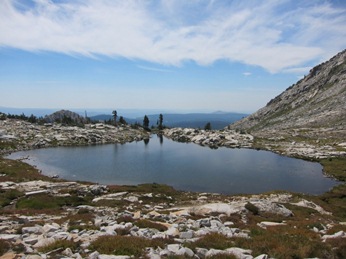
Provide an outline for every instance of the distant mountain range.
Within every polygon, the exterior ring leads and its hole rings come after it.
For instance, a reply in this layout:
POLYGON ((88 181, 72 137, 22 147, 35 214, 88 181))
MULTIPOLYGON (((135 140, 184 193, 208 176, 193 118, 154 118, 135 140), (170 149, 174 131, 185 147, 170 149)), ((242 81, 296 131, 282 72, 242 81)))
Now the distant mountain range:
MULTIPOLYGON (((198 128, 204 128, 208 121, 211 125, 212 129, 221 129, 234 122, 243 118, 247 116, 247 114, 238 113, 220 112, 213 113, 204 113, 172 114, 163 114, 163 125, 170 127, 198 128)), ((150 126, 156 126, 159 118, 159 114, 147 115, 150 122, 150 126)), ((108 120, 112 118, 112 116, 103 114, 104 115, 100 115, 89 117, 93 120, 100 121, 108 120)), ((130 124, 138 123, 142 125, 144 116, 142 117, 138 117, 135 119, 127 118, 123 118, 130 124)))
MULTIPOLYGON (((235 113, 229 112, 218 111, 211 113, 163 113, 163 125, 170 127, 197 128, 203 129, 207 123, 211 124, 212 129, 221 129, 234 122, 246 117, 249 114, 241 113, 235 113)), ((56 109, 32 109, 16 108, 0 107, 0 112, 7 114, 12 114, 19 115, 23 113, 27 116, 34 115, 38 117, 43 117, 49 121, 54 121, 57 119, 62 119, 63 115, 73 114, 72 119, 77 118, 80 114, 78 121, 82 121, 86 114, 91 120, 104 122, 112 118, 111 111, 108 115, 97 110, 91 112, 80 109, 71 111, 61 110, 58 113, 56 109)), ((143 111, 137 110, 126 110, 118 109, 118 118, 122 115, 128 124, 133 124, 137 123, 142 124, 144 116, 143 111), (138 115, 142 113, 143 115, 138 115)), ((150 126, 156 126, 159 118, 159 113, 147 115, 150 122, 150 126)))

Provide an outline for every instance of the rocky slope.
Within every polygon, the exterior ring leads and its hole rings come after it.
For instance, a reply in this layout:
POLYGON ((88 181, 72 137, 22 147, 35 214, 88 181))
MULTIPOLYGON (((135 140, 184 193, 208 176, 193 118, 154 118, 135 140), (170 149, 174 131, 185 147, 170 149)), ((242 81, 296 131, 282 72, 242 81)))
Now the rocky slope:
POLYGON ((311 69, 310 73, 301 80, 267 103, 267 105, 256 112, 245 118, 228 126, 228 129, 241 131, 251 133, 255 138, 253 147, 269 150, 286 155, 317 159, 329 157, 342 156, 346 156, 346 61, 346 49, 326 62, 319 65, 311 69))
POLYGON ((253 114, 231 125, 230 128, 237 129, 245 129, 253 132, 270 129, 274 129, 279 130, 293 128, 324 128, 345 129, 346 123, 346 49, 328 61, 317 66, 310 70, 310 73, 301 80, 273 99, 264 107, 253 114))
POLYGON ((51 123, 58 121, 60 122, 64 121, 64 119, 70 120, 70 121, 78 124, 82 124, 87 123, 87 119, 74 112, 67 110, 61 110, 56 112, 55 112, 52 114, 45 116, 44 119, 46 122, 51 123))

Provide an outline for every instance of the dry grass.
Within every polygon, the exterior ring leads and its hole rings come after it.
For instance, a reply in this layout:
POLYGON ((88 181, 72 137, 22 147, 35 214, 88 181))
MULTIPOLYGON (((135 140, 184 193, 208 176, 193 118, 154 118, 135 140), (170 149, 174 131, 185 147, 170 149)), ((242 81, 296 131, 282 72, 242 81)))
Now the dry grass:
POLYGON ((142 219, 137 221, 133 223, 140 228, 153 228, 158 230, 162 232, 162 231, 166 231, 168 229, 165 225, 148 220, 144 219, 142 219))
POLYGON ((251 229, 251 239, 233 238, 234 244, 235 246, 253 250, 253 255, 266 254, 275 258, 310 258, 314 257, 323 258, 333 258, 333 253, 330 246, 321 242, 320 236, 307 228, 298 228, 291 225, 283 226, 270 227, 265 230, 260 228, 255 228, 251 229))

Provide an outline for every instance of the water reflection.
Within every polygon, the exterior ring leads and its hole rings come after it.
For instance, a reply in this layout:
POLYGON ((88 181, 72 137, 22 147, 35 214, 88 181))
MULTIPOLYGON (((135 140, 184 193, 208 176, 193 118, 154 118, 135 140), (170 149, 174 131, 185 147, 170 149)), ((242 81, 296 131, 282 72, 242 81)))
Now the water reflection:
POLYGON ((161 134, 157 134, 157 136, 159 139, 160 144, 162 145, 163 143, 163 135, 161 134))
POLYGON ((178 189, 203 192, 215 192, 228 194, 247 193, 258 193, 275 190, 284 190, 314 194, 322 193, 339 183, 323 176, 321 164, 280 156, 270 152, 245 149, 234 149, 220 148, 215 150, 193 144, 177 143, 158 135, 159 136, 144 140, 144 146, 141 141, 124 144, 99 145, 84 147, 62 147, 34 150, 12 154, 10 158, 30 157, 29 163, 36 165, 45 174, 50 175, 57 174, 62 178, 70 180, 83 180, 108 184, 135 184, 156 182, 170 185, 178 189))

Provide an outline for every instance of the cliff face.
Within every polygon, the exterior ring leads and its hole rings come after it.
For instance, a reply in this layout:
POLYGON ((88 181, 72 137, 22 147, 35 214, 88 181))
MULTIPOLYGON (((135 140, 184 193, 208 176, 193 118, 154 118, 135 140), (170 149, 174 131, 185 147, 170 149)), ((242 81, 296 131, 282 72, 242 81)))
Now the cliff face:
POLYGON ((236 129, 248 130, 252 132, 271 131, 276 130, 276 131, 292 129, 311 128, 332 128, 336 130, 344 130, 346 127, 346 49, 326 62, 319 65, 310 70, 310 73, 301 80, 270 101, 267 105, 251 115, 237 122, 230 125, 229 128, 236 129))

